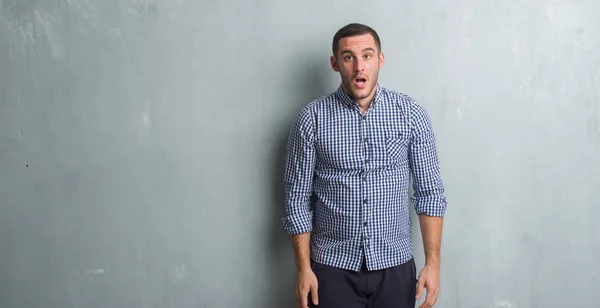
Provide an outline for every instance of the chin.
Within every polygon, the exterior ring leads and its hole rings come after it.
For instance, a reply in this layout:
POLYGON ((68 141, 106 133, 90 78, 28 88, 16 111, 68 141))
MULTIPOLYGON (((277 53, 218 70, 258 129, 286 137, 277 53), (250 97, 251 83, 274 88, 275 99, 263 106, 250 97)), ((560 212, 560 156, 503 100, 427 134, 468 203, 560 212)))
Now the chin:
POLYGON ((352 93, 354 99, 364 99, 368 97, 369 93, 365 91, 356 91, 352 93))
POLYGON ((361 89, 357 87, 351 82, 344 84, 344 86, 347 92, 355 99, 363 99, 368 97, 372 92, 375 86, 375 84, 369 86, 362 89, 361 89))
POLYGON ((353 89, 352 93, 355 98, 362 99, 367 98, 371 93, 374 87, 367 87, 369 88, 359 89, 357 88, 353 89))

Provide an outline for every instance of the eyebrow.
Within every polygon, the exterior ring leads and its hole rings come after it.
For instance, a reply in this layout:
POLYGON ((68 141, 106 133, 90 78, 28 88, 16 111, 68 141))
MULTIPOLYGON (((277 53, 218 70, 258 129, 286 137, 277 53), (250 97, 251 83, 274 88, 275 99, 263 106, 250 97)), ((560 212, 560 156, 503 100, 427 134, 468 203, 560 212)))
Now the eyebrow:
MULTIPOLYGON (((368 48, 363 49, 363 52, 370 51, 375 52, 375 49, 371 47, 366 47, 368 48)), ((342 53, 341 54, 349 53, 353 53, 349 50, 344 50, 340 52, 342 53)))

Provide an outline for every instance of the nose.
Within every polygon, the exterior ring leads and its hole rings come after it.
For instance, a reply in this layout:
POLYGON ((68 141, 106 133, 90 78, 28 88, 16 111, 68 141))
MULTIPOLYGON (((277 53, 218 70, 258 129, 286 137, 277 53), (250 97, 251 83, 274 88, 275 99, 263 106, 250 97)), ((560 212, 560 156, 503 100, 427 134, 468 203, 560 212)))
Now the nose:
POLYGON ((365 63, 363 58, 358 57, 355 62, 355 71, 358 72, 363 72, 365 69, 365 63))

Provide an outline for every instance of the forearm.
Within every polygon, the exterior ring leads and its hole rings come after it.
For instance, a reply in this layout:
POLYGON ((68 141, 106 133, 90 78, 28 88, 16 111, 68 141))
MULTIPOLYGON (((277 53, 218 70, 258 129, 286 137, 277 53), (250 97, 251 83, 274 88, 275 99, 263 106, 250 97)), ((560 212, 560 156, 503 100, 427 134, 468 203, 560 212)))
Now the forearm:
POLYGON ((310 260, 310 232, 305 232, 307 233, 303 233, 291 236, 292 246, 293 246, 295 263, 298 272, 307 269, 311 269, 310 260))
POLYGON ((441 248, 441 242, 443 222, 443 217, 429 216, 425 214, 420 214, 419 219, 420 227, 422 235, 425 257, 425 263, 436 268, 440 268, 441 248))

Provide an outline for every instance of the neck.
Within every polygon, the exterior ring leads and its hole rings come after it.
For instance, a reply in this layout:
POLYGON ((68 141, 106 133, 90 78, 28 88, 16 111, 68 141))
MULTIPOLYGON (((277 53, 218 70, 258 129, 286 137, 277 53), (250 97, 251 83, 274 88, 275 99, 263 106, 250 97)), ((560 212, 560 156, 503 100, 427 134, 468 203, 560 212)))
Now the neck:
POLYGON ((372 97, 370 98, 368 98, 357 100, 356 101, 362 114, 364 114, 370 106, 372 101, 372 97))
POLYGON ((351 96, 351 92, 347 90, 344 86, 343 88, 347 95, 357 103, 362 114, 363 112, 363 115, 370 106, 377 91, 378 87, 378 85, 376 85, 371 92, 368 97, 362 98, 356 98, 351 96))

